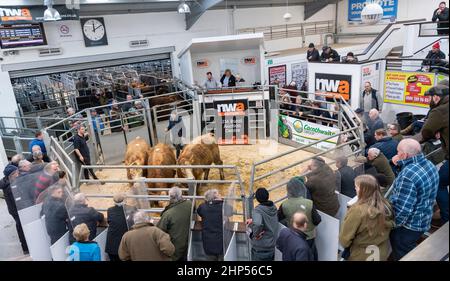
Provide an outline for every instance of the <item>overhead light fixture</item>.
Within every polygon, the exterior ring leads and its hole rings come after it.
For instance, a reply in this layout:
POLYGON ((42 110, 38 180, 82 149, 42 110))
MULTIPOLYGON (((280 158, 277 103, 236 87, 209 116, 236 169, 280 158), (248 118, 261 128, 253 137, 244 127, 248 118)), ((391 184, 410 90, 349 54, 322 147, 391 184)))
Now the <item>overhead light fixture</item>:
POLYGON ((62 19, 58 11, 52 7, 53 5, 53 0, 44 0, 44 4, 45 6, 46 4, 47 8, 44 12, 44 21, 55 21, 60 20, 62 19))
POLYGON ((287 0, 286 11, 286 12, 283 17, 286 21, 288 21, 292 18, 292 14, 290 13, 289 12, 289 1, 287 0))
POLYGON ((181 2, 178 6, 178 13, 181 14, 186 14, 191 13, 190 7, 189 6, 185 1, 181 1, 181 2))

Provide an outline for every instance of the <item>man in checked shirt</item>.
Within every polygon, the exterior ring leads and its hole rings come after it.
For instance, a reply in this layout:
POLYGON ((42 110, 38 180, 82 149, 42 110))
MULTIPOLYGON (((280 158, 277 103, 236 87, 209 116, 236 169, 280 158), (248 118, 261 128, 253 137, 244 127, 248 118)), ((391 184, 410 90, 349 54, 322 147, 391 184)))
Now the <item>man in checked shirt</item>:
POLYGON ((408 138, 401 141, 397 148, 398 153, 392 160, 394 164, 400 167, 401 171, 393 184, 394 186, 392 195, 390 201, 394 209, 396 226, 390 235, 390 239, 393 252, 393 259, 399 260, 415 247, 418 241, 424 232, 428 231, 430 227, 433 213, 433 206, 436 198, 439 182, 439 175, 436 167, 433 163, 426 159, 422 152, 420 144, 416 140, 408 138))

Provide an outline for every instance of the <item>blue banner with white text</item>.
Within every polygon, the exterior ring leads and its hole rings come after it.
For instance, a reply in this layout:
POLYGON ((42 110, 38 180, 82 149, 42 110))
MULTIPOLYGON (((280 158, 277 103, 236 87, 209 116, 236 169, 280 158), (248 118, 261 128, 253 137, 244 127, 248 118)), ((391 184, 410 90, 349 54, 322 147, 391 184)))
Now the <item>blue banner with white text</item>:
POLYGON ((383 17, 382 19, 384 22, 389 21, 393 22, 397 18, 398 4, 398 0, 377 0, 373 1, 363 0, 349 0, 348 13, 348 21, 358 23, 356 22, 361 22, 361 13, 365 6, 370 3, 375 2, 379 4, 383 9, 383 17))

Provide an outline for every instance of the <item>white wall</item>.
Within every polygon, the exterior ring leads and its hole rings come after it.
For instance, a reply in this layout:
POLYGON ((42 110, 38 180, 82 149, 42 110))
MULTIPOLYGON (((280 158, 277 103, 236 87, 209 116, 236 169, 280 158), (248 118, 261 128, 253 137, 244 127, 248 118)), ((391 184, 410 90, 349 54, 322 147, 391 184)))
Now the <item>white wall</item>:
POLYGON ((206 72, 211 71, 216 79, 219 81, 221 72, 220 65, 220 59, 235 59, 239 60, 238 69, 238 73, 233 73, 234 75, 239 74, 246 82, 242 84, 248 85, 252 85, 256 82, 261 82, 260 63, 260 52, 258 48, 253 50, 242 50, 226 52, 219 52, 196 54, 192 54, 192 64, 194 84, 196 82, 201 85, 206 78, 206 72), (243 57, 256 57, 256 65, 246 65, 242 63, 243 57), (205 68, 200 68, 196 67, 196 61, 206 59, 209 61, 209 67, 205 68))
MULTIPOLYGON (((289 11, 292 15, 292 18, 288 21, 284 20, 283 16, 286 12, 286 7, 258 8, 238 9, 234 12, 235 24, 236 29, 274 26, 279 25, 303 23, 333 20, 335 19, 335 4, 327 6, 306 21, 304 19, 304 6, 293 6, 289 7, 289 11)), ((301 38, 291 38, 276 40, 265 41, 265 47, 268 52, 304 47, 311 42, 322 45, 323 41, 323 36, 315 35, 310 36, 306 36, 303 43, 301 38)))

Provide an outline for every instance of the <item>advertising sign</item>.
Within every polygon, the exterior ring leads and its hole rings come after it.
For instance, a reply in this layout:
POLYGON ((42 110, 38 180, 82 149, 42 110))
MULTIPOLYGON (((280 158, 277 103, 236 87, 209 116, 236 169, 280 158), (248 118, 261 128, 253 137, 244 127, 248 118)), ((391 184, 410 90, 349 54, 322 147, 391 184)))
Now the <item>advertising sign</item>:
POLYGON ((218 144, 222 145, 227 144, 248 144, 248 100, 246 99, 242 99, 238 100, 214 101, 214 108, 216 111, 216 134, 218 137, 218 144))
POLYGON ((429 107, 430 100, 430 96, 424 96, 424 93, 433 86, 435 79, 435 73, 411 72, 403 72, 387 71, 385 74, 384 102, 391 103, 408 105, 422 107, 429 107))
POLYGON ((384 22, 389 21, 394 22, 397 17, 398 4, 398 0, 377 0, 373 1, 363 0, 349 0, 348 13, 348 21, 352 23, 361 23, 361 13, 365 6, 369 3, 375 2, 379 4, 383 9, 383 18, 384 22))
MULTIPOLYGON (((48 8, 43 5, 37 6, 31 6, 27 7, 19 6, 0 6, 0 24, 30 23, 44 22, 44 11, 48 8)), ((79 10, 75 9, 69 9, 64 5, 57 5, 53 6, 59 13, 62 21, 67 20, 79 20, 79 10)))
POLYGON ((360 92, 364 91, 364 85, 366 82, 370 82, 373 88, 376 90, 379 84, 379 77, 380 63, 376 62, 378 63, 374 63, 367 65, 362 66, 361 71, 361 85, 360 92))
POLYGON ((308 71, 308 66, 306 62, 302 62, 304 63, 296 63, 291 65, 292 81, 295 81, 297 85, 298 88, 300 88, 307 79, 308 71))
POLYGON ((205 59, 200 60, 196 61, 196 67, 199 68, 208 68, 209 66, 209 61, 205 59))
POLYGON ((315 92, 325 94, 330 97, 334 97, 339 98, 341 97, 348 101, 350 100, 351 90, 351 84, 352 76, 350 75, 328 74, 320 73, 315 73, 315 92))
POLYGON ((275 80, 278 79, 280 87, 282 85, 286 85, 287 81, 286 80, 286 65, 281 65, 279 66, 269 67, 269 84, 272 85, 273 85, 275 80))
MULTIPOLYGON (((325 126, 299 119, 285 115, 280 115, 278 124, 280 137, 294 141, 300 144, 308 144, 318 140, 338 134, 341 131, 337 128, 325 126)), ((338 136, 319 143, 312 146, 322 150, 327 150, 335 147, 338 140, 338 136)))
POLYGON ((245 57, 242 59, 242 63, 245 65, 256 65, 257 61, 257 58, 255 57, 245 57))

